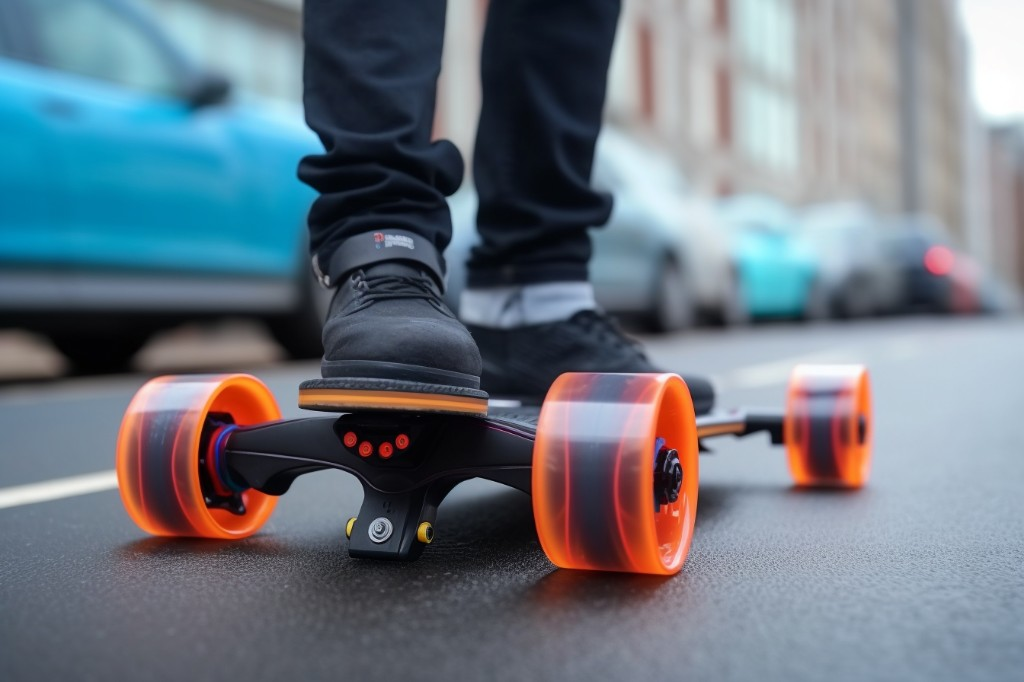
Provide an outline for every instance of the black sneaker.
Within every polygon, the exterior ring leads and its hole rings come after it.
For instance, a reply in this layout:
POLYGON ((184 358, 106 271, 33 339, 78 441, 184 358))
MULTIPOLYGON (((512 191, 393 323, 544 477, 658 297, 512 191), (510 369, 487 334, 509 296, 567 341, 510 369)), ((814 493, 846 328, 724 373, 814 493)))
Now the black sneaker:
POLYGON ((485 411, 487 395, 480 390, 481 357, 473 338, 442 300, 440 290, 434 279, 412 263, 387 261, 357 270, 339 288, 332 301, 323 330, 324 355, 321 366, 322 379, 303 383, 300 389, 300 405, 324 409, 346 407, 393 409, 436 409, 426 404, 433 395, 443 402, 454 396, 481 401, 485 411), (332 402, 314 402, 312 396, 328 397, 332 402), (392 392, 370 400, 370 393, 392 392), (395 393, 422 394, 418 397, 399 396, 395 393))
MULTIPOLYGON (((588 310, 577 313, 565 321, 505 329, 498 329, 467 325, 478 345, 483 359, 481 388, 491 395, 516 399, 528 404, 539 404, 556 378, 564 372, 658 373, 665 371, 651 364, 638 342, 627 337, 612 318, 599 311, 588 310)), ((710 382, 702 378, 683 376, 690 390, 696 414, 705 414, 713 408, 714 392, 710 382)))

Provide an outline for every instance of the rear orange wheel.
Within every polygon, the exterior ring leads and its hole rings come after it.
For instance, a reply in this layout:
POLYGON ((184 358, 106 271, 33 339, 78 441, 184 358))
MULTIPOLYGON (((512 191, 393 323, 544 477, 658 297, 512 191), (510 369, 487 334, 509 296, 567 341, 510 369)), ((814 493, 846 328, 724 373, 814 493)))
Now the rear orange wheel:
POLYGON ((693 534, 698 490, 698 448, 694 410, 689 392, 681 378, 673 374, 562 374, 551 387, 541 409, 534 448, 532 475, 533 508, 539 539, 548 558, 559 567, 667 575, 678 573, 687 555, 693 534))
POLYGON ((867 483, 871 461, 872 418, 870 388, 867 370, 859 365, 814 366, 804 365, 795 368, 790 379, 784 424, 784 436, 791 473, 797 485, 857 488, 867 483))
POLYGON ((213 458, 217 456, 217 440, 236 425, 248 425, 279 419, 280 413, 274 397, 266 386, 255 377, 239 375, 161 377, 150 381, 137 392, 123 418, 117 444, 116 467, 121 497, 130 516, 140 528, 154 535, 238 539, 254 534, 269 518, 277 498, 238 485, 220 474, 227 469, 214 466, 213 458))

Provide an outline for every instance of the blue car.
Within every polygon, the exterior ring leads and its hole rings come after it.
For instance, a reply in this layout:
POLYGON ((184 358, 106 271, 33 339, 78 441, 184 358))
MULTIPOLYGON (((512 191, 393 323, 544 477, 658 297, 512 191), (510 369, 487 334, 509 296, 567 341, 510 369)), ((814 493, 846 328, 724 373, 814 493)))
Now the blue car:
POLYGON ((0 325, 25 327, 46 334, 81 370, 122 368, 155 330, 192 318, 242 314, 268 321, 271 331, 293 356, 319 356, 322 295, 317 293, 307 257, 306 215, 314 193, 295 178, 298 159, 321 148, 296 111, 284 112, 233 97, 227 80, 193 65, 148 17, 119 0, 2 0, 0 10, 0 325))
POLYGON ((735 266, 739 275, 740 285, 750 316, 754 318, 795 317, 805 319, 820 319, 828 314, 828 294, 819 274, 820 270, 815 253, 799 236, 795 217, 785 205, 769 197, 748 195, 731 198, 723 202, 722 211, 732 234, 732 249, 735 266))

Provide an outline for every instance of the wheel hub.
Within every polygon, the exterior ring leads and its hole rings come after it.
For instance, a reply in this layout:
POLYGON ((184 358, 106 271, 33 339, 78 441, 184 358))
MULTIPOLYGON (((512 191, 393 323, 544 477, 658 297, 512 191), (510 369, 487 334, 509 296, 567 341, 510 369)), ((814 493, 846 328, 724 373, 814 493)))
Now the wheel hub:
POLYGON ((683 480, 683 471, 677 450, 669 448, 661 443, 655 459, 654 484, 654 495, 656 511, 660 510, 661 506, 673 503, 678 500, 683 480))

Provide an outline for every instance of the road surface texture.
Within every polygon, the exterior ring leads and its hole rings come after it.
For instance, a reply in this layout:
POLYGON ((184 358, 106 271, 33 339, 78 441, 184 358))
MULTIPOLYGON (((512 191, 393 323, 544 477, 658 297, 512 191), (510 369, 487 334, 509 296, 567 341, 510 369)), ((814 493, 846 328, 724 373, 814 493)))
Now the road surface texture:
MULTIPOLYGON (((440 509, 436 540, 416 563, 400 564, 352 560, 345 549, 344 523, 359 507, 361 488, 343 473, 324 472, 299 479, 260 534, 241 542, 156 539, 143 534, 130 521, 112 484, 113 448, 121 414, 145 374, 46 382, 6 382, 0 388, 0 680, 262 680, 780 680, 1022 680, 1024 671, 1024 322, 1019 319, 915 319, 812 326, 784 325, 646 339, 652 356, 668 369, 707 371, 720 385, 723 405, 779 406, 790 366, 797 362, 865 361, 872 371, 876 416, 874 473, 866 490, 849 493, 794 490, 781 452, 763 438, 714 440, 715 454, 702 457, 698 519, 692 550, 681 574, 668 579, 555 570, 538 547, 529 497, 479 480, 461 485, 440 509)), ((275 390, 286 415, 296 415, 297 383, 316 372, 316 363, 288 365, 256 359, 251 369, 275 390)))

